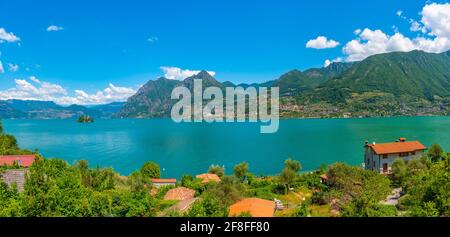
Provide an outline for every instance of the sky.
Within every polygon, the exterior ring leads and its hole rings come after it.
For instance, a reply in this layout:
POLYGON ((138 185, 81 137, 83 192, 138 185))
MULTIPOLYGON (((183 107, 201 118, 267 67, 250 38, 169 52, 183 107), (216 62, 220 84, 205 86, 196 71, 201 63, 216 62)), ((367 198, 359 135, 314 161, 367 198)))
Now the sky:
POLYGON ((111 0, 64 0, 0 0, 0 99, 21 99, 50 100, 62 105, 75 104, 101 104, 117 101, 124 101, 149 80, 164 76, 170 79, 181 80, 201 70, 207 70, 220 81, 231 81, 235 83, 262 82, 278 78, 282 74, 293 69, 303 70, 314 67, 324 67, 335 61, 358 61, 374 54, 396 51, 410 51, 416 49, 437 53, 450 50, 450 5, 447 1, 397 0, 361 1, 351 0, 334 1, 266 0, 111 0))

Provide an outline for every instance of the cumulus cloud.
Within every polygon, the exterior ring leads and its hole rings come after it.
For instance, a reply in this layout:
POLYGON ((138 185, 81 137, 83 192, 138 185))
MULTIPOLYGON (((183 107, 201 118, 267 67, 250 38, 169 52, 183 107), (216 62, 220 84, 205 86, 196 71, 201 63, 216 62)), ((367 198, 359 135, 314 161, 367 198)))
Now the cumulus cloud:
POLYGON ((4 28, 0 28, 0 43, 1 43, 5 41, 10 43, 20 41, 20 38, 15 35, 11 32, 7 32, 4 28))
MULTIPOLYGON (((378 29, 374 30, 370 29, 358 30, 354 32, 358 37, 345 44, 343 48, 343 52, 346 56, 346 61, 357 61, 362 60, 372 55, 377 54, 396 51, 410 51, 415 49, 433 53, 441 53, 450 50, 450 3, 442 4, 432 3, 424 6, 420 14, 422 15, 420 22, 409 18, 410 28, 411 31, 421 33, 427 35, 419 35, 413 38, 409 38, 396 31, 393 35, 389 35, 378 29)), ((396 14, 405 20, 406 18, 401 11, 396 14)))
POLYGON ((34 76, 30 76, 29 79, 34 82, 39 84, 42 82, 34 76))
POLYGON ((315 39, 310 40, 306 43, 306 47, 309 48, 320 49, 333 48, 338 46, 339 44, 340 43, 336 41, 331 39, 328 40, 327 37, 323 36, 319 36, 315 39))
POLYGON ((101 91, 97 91, 97 92, 93 94, 89 94, 82 90, 75 90, 75 96, 73 97, 67 96, 55 99, 56 103, 65 105, 70 104, 90 105, 95 104, 103 104, 120 101, 124 101, 137 92, 134 89, 125 87, 119 87, 114 85, 110 83, 107 88, 101 91))
POLYGON ((67 91, 62 87, 60 85, 44 82, 38 85, 34 85, 26 80, 22 79, 15 79, 15 87, 0 92, 0 98, 5 99, 12 99, 35 100, 41 100, 50 101, 54 100, 57 96, 63 96, 67 95, 67 91))
POLYGON ((47 27, 47 31, 49 32, 54 31, 60 31, 64 29, 63 27, 54 25, 51 25, 47 27))
POLYGON ((8 63, 8 70, 11 72, 17 72, 19 69, 19 65, 10 63, 8 63))
MULTIPOLYGON (((159 68, 164 72, 164 77, 168 79, 177 80, 183 80, 188 77, 198 74, 201 71, 199 70, 182 69, 177 67, 171 67, 163 66, 159 68)), ((216 73, 213 71, 206 71, 212 76, 214 76, 216 73)))
POLYGON ((4 100, 12 99, 29 100, 53 101, 58 104, 64 105, 77 104, 81 105, 104 104, 119 101, 124 101, 136 92, 134 89, 125 87, 120 87, 110 84, 104 90, 91 94, 89 94, 82 90, 75 90, 73 96, 69 95, 66 89, 59 85, 39 80, 34 76, 27 78, 31 81, 24 79, 14 79, 15 87, 6 90, 0 91, 0 97, 4 100))

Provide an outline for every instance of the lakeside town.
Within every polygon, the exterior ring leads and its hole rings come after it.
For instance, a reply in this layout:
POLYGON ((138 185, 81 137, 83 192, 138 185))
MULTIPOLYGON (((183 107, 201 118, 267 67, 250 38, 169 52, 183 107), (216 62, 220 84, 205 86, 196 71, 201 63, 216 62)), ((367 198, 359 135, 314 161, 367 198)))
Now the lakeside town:
POLYGON ((251 166, 245 162, 237 164, 230 173, 219 165, 213 165, 202 174, 185 175, 179 179, 168 177, 162 177, 159 165, 151 161, 146 162, 140 169, 127 176, 120 175, 111 168, 90 168, 88 162, 84 160, 76 162, 72 165, 61 159, 48 159, 36 152, 20 149, 13 135, 4 134, 0 124, 0 216, 6 217, 23 216, 31 216, 42 217, 46 216, 143 217, 221 217, 225 216, 254 217, 362 217, 389 216, 450 216, 449 174, 450 170, 450 153, 445 152, 437 143, 427 148, 419 141, 410 141, 406 138, 381 143, 365 141, 357 149, 364 149, 363 167, 337 163, 323 166, 312 172, 302 172, 301 162, 291 158, 286 159, 284 168, 275 176, 256 176, 251 171, 251 166))

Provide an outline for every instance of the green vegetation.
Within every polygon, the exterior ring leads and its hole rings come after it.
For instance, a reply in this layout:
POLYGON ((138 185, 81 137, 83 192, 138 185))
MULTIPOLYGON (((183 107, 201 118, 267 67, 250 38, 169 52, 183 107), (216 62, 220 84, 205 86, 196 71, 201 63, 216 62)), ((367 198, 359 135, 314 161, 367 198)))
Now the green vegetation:
POLYGON ((215 165, 211 165, 208 170, 208 173, 212 174, 216 174, 217 176, 222 177, 225 175, 225 168, 223 166, 215 165))
MULTIPOLYGON (((372 217, 377 216, 450 216, 450 153, 444 153, 441 147, 435 143, 430 149, 428 153, 421 158, 412 160, 406 163, 399 159, 394 162, 391 176, 386 176, 370 171, 340 163, 320 167, 317 171, 301 173, 301 163, 289 158, 278 176, 258 177, 251 173, 249 164, 245 162, 235 165, 233 175, 226 175, 222 166, 212 165, 208 171, 221 176, 221 182, 204 183, 190 175, 184 175, 177 185, 195 190, 195 198, 188 209, 181 211, 175 208, 178 201, 164 200, 165 192, 175 187, 167 186, 156 189, 152 186, 151 179, 160 177, 160 168, 155 162, 146 162, 141 169, 134 172, 127 177, 121 176, 111 168, 91 168, 87 161, 79 161, 71 165, 61 159, 46 159, 36 153, 39 158, 29 169, 23 192, 18 192, 15 184, 10 187, 0 181, 0 217, 20 216, 45 217, 65 216, 86 217, 141 217, 164 216, 211 217, 228 216, 229 206, 243 198, 254 197, 270 200, 278 199, 283 203, 284 209, 275 211, 276 217, 340 216, 372 217), (382 202, 391 192, 393 188, 402 188, 402 194, 398 205, 387 205, 382 202), (320 175, 327 174, 326 183, 322 183, 320 175)), ((33 152, 19 149, 14 137, 0 132, 0 155, 9 154, 29 154, 33 152)), ((0 167, 0 172, 5 169, 18 167, 0 167)), ((239 216, 251 216, 244 212, 239 216)))
POLYGON ((77 121, 77 122, 82 123, 90 123, 94 122, 94 119, 91 117, 87 115, 83 115, 79 117, 77 121))

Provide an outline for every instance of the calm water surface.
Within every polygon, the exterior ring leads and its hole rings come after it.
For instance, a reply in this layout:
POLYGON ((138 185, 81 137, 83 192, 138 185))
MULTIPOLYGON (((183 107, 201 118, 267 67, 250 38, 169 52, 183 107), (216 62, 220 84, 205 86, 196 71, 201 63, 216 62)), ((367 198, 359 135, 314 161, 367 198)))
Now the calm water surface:
POLYGON ((21 147, 31 149, 37 148, 45 157, 56 157, 64 159, 70 163, 82 159, 88 160, 91 166, 110 166, 122 174, 126 175, 137 169, 147 160, 152 160, 161 165, 163 177, 179 177, 184 174, 194 174, 205 172, 211 164, 225 165, 227 173, 231 173, 234 165, 243 161, 249 162, 252 173, 268 175, 279 173, 283 166, 283 161, 290 157, 299 160, 303 166, 303 170, 312 170, 323 164, 328 164, 340 161, 353 165, 362 164, 364 141, 389 142, 399 137, 405 137, 409 140, 419 140, 427 146, 436 143, 441 144, 446 150, 450 150, 450 117, 398 117, 392 118, 340 119, 303 119, 281 120, 279 132, 272 134, 259 134, 260 125, 253 123, 187 123, 177 124, 168 119, 139 119, 97 120, 91 124, 81 124, 71 120, 3 120, 5 131, 16 136, 21 147))

